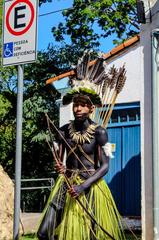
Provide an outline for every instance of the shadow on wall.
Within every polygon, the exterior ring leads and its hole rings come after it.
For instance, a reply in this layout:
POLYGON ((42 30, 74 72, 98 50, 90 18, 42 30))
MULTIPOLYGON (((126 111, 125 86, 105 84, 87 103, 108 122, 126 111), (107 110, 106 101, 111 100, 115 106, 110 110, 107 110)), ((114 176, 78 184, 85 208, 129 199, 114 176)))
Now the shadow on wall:
POLYGON ((112 193, 116 203, 119 211, 121 215, 126 216, 141 216, 141 163, 141 155, 139 154, 131 158, 125 166, 122 166, 123 169, 115 175, 114 176, 108 184, 112 193))

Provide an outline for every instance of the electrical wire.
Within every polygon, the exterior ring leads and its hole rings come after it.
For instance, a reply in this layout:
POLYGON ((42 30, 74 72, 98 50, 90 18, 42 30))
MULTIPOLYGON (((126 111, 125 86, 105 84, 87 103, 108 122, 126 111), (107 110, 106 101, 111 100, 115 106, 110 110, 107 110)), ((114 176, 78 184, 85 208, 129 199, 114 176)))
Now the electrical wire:
POLYGON ((73 7, 69 8, 67 8, 54 11, 42 14, 39 14, 39 17, 45 16, 56 13, 61 12, 65 10, 73 9, 73 7))

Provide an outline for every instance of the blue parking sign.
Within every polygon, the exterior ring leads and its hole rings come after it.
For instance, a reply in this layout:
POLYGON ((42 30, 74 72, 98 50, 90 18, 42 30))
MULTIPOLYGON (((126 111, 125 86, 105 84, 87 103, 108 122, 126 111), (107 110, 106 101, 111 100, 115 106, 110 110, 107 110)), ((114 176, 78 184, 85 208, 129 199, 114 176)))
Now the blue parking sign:
POLYGON ((8 42, 10 43, 5 43, 3 49, 3 56, 4 58, 8 58, 13 56, 13 42, 8 42))

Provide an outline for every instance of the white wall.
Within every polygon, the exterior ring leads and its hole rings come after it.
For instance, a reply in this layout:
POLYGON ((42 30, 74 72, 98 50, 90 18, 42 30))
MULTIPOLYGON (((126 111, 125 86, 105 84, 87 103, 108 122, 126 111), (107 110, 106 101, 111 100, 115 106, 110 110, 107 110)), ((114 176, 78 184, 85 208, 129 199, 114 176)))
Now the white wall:
POLYGON ((140 101, 141 93, 140 95, 141 87, 142 72, 141 67, 142 69, 141 62, 141 52, 140 41, 133 46, 130 47, 126 49, 120 54, 110 59, 108 63, 108 68, 113 65, 114 65, 119 68, 120 66, 121 68, 123 64, 125 64, 126 72, 126 77, 127 77, 125 85, 122 91, 119 95, 116 103, 128 103, 133 102, 140 101))
POLYGON ((60 127, 69 122, 70 119, 71 121, 74 117, 73 116, 72 107, 72 103, 68 105, 64 106, 63 106, 61 102, 60 111, 60 127))

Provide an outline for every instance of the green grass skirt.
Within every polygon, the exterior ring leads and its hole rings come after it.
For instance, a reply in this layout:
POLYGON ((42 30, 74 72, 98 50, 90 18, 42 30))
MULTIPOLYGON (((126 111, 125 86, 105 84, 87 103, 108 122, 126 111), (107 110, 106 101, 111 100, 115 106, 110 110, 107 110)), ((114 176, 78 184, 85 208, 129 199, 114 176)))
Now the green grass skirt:
MULTIPOLYGON (((116 240, 124 240, 125 238, 122 228, 120 216, 117 209, 111 193, 105 181, 102 179, 97 182, 97 183, 92 185, 88 193, 80 195, 79 199, 91 214, 98 224, 94 224, 86 212, 79 204, 76 199, 71 198, 71 197, 67 192, 66 195, 65 202, 62 216, 62 220, 58 226, 54 230, 56 237, 55 239, 62 240, 87 240, 94 239, 103 240, 112 239, 99 227, 101 226, 116 240)), ((60 189, 64 182, 63 176, 59 176, 52 190, 49 198, 45 208, 42 215, 42 220, 47 210, 49 205, 49 204, 56 195, 57 202, 61 195, 60 189)), ((79 176, 77 176, 70 179, 72 185, 83 183, 79 176)))

